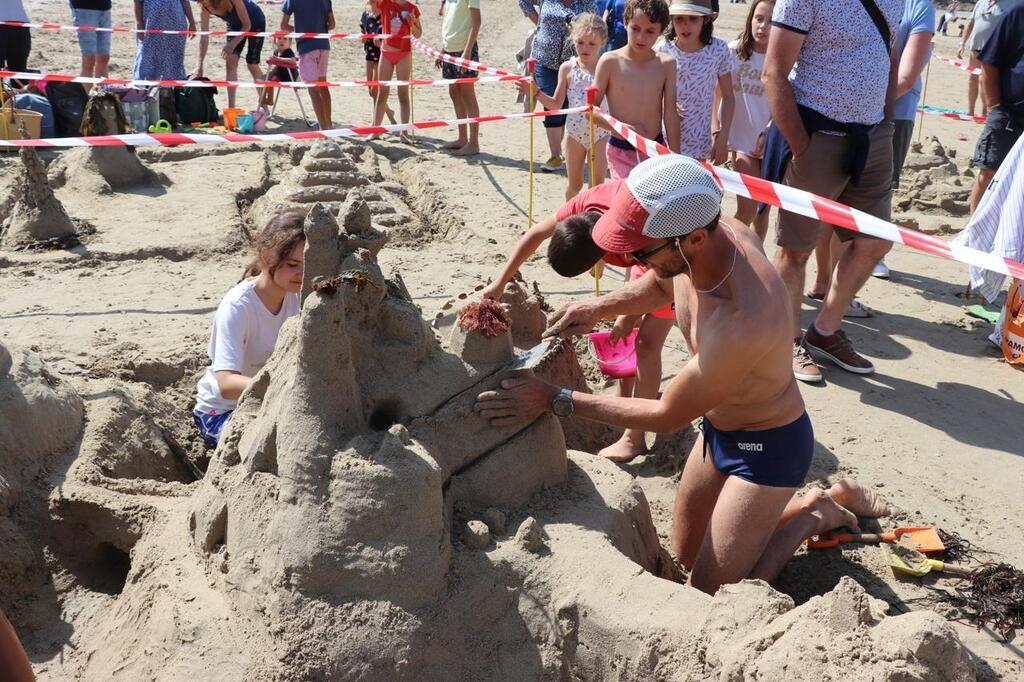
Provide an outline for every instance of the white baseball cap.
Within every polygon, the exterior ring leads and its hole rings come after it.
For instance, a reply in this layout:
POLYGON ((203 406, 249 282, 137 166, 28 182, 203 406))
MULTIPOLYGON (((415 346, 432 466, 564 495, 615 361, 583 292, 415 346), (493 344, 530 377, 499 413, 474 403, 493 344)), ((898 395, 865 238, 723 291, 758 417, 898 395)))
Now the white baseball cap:
POLYGON ((690 157, 673 154, 652 157, 637 165, 618 189, 608 209, 596 223, 592 233, 593 240, 604 251, 614 253, 630 253, 644 249, 657 239, 667 239, 684 236, 711 223, 720 214, 723 192, 714 176, 701 163, 690 157))

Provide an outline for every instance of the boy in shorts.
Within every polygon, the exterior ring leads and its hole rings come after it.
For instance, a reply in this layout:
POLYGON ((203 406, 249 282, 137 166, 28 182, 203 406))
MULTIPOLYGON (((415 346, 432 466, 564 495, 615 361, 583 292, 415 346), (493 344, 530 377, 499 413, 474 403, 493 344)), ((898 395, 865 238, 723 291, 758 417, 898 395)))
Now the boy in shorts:
MULTIPOLYGON (((335 21, 330 0, 285 0, 282 7, 282 18, 280 26, 281 31, 308 33, 327 33, 334 29, 335 21), (289 20, 293 14, 295 18, 295 25, 293 30, 289 20)), ((299 75, 303 82, 316 82, 326 80, 330 49, 330 40, 323 38, 299 38, 297 42, 299 75)), ((319 129, 326 130, 331 128, 331 96, 328 87, 314 87, 309 90, 319 129)))
MULTIPOLYGON (((676 103, 676 61, 668 56, 654 51, 654 44, 670 22, 668 6, 665 0, 628 0, 623 12, 627 31, 627 45, 602 56, 597 66, 594 83, 597 90, 596 105, 600 106, 604 98, 608 97, 608 109, 611 115, 631 127, 640 135, 666 143, 660 131, 665 130, 668 137, 667 147, 678 153, 680 146, 680 121, 676 103)), ((613 134, 608 143, 607 157, 611 178, 625 179, 631 169, 644 159, 643 155, 617 134, 613 134)))
MULTIPOLYGON (((481 22, 480 0, 445 0, 443 4, 442 49, 448 55, 479 62, 478 38, 481 22)), ((449 84, 449 92, 457 118, 477 117, 479 112, 474 83, 449 84)), ((479 124, 459 125, 458 139, 442 146, 458 157, 479 154, 479 124)), ((470 78, 477 76, 476 72, 439 59, 443 79, 470 78)))

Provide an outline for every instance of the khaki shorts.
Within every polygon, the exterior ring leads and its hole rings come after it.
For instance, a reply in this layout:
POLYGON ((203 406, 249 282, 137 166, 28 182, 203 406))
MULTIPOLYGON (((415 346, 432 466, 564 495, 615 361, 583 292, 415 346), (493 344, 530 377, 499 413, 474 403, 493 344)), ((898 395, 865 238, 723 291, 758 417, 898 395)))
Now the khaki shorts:
MULTIPOLYGON (((870 151, 858 185, 851 184, 850 178, 842 168, 847 154, 848 137, 816 132, 812 134, 808 148, 801 156, 790 161, 784 179, 784 184, 830 199, 887 221, 891 218, 891 186, 893 174, 893 124, 884 121, 869 132, 870 151)), ((775 243, 781 247, 800 252, 809 252, 814 249, 822 226, 821 221, 786 211, 779 211, 775 243)), ((843 241, 855 238, 875 238, 870 236, 837 227, 836 234, 843 241)))

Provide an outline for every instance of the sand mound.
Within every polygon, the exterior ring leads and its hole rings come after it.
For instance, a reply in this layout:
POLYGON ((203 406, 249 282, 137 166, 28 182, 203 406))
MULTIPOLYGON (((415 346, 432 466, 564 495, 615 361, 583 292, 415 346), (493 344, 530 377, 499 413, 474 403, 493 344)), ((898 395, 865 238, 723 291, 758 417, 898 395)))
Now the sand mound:
POLYGON ((55 197, 47 179, 46 169, 33 148, 23 147, 18 151, 23 167, 20 179, 13 185, 0 209, 0 246, 11 249, 30 246, 51 240, 62 240, 75 237, 76 227, 59 200, 55 197))
POLYGON ((85 147, 66 151, 51 166, 49 170, 50 183, 55 188, 71 186, 77 190, 97 194, 108 194, 126 189, 150 186, 165 186, 171 184, 167 177, 148 168, 138 157, 133 149, 128 147, 85 147))
POLYGON ((905 162, 900 187, 894 195, 894 210, 904 212, 916 212, 928 215, 960 218, 968 215, 971 178, 960 171, 955 160, 955 150, 943 146, 934 135, 923 143, 914 142, 905 162))
POLYGON ((25 596, 44 582, 44 577, 35 559, 33 546, 24 536, 20 528, 9 515, 23 493, 51 456, 69 447, 82 431, 83 406, 79 397, 67 384, 58 378, 31 352, 15 347, 6 347, 0 343, 0 586, 0 606, 4 607, 25 596))

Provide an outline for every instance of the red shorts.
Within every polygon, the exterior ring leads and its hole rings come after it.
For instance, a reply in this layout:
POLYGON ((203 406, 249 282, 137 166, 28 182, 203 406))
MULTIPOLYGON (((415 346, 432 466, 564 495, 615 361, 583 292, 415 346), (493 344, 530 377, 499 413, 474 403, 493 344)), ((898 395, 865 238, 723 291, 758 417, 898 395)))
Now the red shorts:
MULTIPOLYGON (((656 318, 663 319, 675 320, 676 316, 674 302, 668 304, 648 313, 646 313, 656 318)), ((646 266, 635 264, 630 267, 630 274, 629 281, 634 281, 644 276, 648 270, 646 266)))

